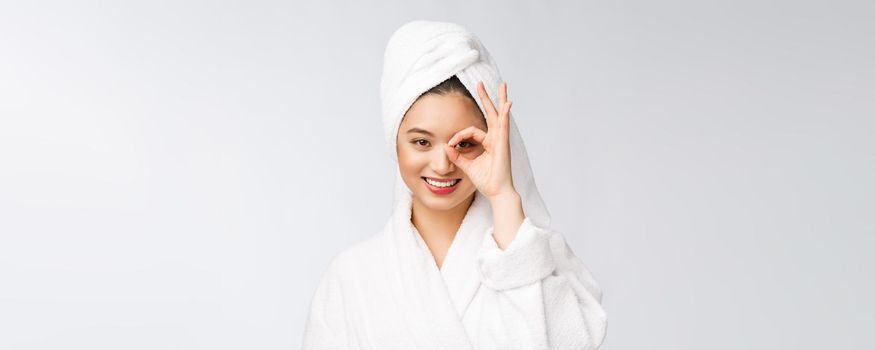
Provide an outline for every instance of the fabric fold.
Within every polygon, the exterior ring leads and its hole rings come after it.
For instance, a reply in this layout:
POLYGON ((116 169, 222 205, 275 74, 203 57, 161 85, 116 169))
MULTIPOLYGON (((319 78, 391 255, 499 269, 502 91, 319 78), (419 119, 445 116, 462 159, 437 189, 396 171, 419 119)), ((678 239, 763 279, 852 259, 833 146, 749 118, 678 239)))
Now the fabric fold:
POLYGON ((494 227, 489 228, 480 250, 478 259, 480 275, 483 284, 495 290, 502 290, 514 288, 533 283, 543 279, 554 271, 555 266, 550 243, 550 231, 532 224, 530 219, 526 217, 520 226, 514 239, 504 250, 499 248, 492 234, 494 227))

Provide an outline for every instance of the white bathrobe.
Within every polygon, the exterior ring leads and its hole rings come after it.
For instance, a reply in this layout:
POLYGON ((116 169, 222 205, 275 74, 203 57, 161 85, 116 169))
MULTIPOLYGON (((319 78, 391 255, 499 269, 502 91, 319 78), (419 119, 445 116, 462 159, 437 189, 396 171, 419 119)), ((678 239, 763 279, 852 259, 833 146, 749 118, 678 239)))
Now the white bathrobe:
MULTIPOLYGON (((601 305, 601 290, 581 260, 574 255, 561 234, 550 228, 548 212, 537 190, 522 139, 511 116, 510 135, 513 182, 522 199, 526 217, 512 242, 502 251, 492 236, 492 214, 489 200, 478 191, 439 269, 423 240, 411 222, 412 195, 396 170, 393 213, 382 231, 344 250, 331 260, 313 296, 304 334, 303 349, 597 349, 606 336, 606 314, 601 305)), ((495 64, 478 38, 457 24, 417 20, 405 24, 394 33, 387 46, 381 88, 384 128, 392 157, 396 160, 395 141, 398 126, 406 110, 421 93, 455 74, 476 97, 476 82, 482 80, 497 107, 497 87, 501 81, 495 64)))

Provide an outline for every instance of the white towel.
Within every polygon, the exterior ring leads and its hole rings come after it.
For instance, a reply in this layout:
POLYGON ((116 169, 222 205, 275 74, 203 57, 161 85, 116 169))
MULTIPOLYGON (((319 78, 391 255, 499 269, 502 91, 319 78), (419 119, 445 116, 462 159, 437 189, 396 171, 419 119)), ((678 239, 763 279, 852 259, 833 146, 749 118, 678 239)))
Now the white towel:
MULTIPOLYGON (((411 222, 412 194, 396 168, 393 214, 381 232, 346 249, 333 259, 314 294, 304 336, 304 349, 597 349, 606 335, 606 316, 601 304, 601 291, 582 261, 575 256, 561 235, 550 228, 550 216, 537 190, 522 139, 511 114, 509 130, 514 188, 520 193, 526 217, 513 241, 502 251, 492 237, 492 212, 489 200, 478 191, 439 269, 421 237, 411 222)), ((497 107, 497 89, 501 81, 496 65, 479 39, 460 25, 443 22, 416 20, 403 25, 391 36, 385 52, 381 91, 383 123, 390 156, 397 161, 395 142, 401 118, 419 95, 454 75, 477 97, 476 83, 481 80, 497 107)), ((475 99, 485 116, 485 108, 475 99)))

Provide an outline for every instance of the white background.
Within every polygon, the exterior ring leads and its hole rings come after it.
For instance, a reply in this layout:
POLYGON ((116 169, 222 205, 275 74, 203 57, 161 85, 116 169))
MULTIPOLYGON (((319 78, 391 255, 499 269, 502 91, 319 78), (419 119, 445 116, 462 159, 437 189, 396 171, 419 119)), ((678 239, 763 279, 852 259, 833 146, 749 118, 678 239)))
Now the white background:
POLYGON ((388 218, 393 174, 380 126, 379 87, 383 49, 393 30, 413 18, 459 22, 478 35, 500 64, 541 190, 555 224, 600 283, 610 324, 603 349, 874 349, 875 219, 875 7, 870 1, 717 1, 447 2, 422 3, 358 1, 342 4, 265 1, 13 2, 0 3, 0 349, 299 349, 309 302, 317 282, 332 255, 377 232, 388 218))

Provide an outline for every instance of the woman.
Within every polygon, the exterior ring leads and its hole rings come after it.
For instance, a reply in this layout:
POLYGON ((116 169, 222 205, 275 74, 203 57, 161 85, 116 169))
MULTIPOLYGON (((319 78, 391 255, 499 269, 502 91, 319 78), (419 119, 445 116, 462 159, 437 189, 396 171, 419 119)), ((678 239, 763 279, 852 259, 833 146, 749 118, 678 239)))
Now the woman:
POLYGON ((391 37, 386 48, 381 86, 384 129, 391 156, 398 164, 392 216, 381 232, 344 250, 331 261, 313 297, 304 336, 304 349, 596 349, 602 344, 606 331, 606 316, 601 304, 601 291, 587 269, 569 248, 561 234, 549 229, 549 214, 536 188, 523 142, 510 113, 511 102, 507 100, 507 85, 501 82, 497 67, 479 39, 458 24, 419 20, 402 25, 391 37))

